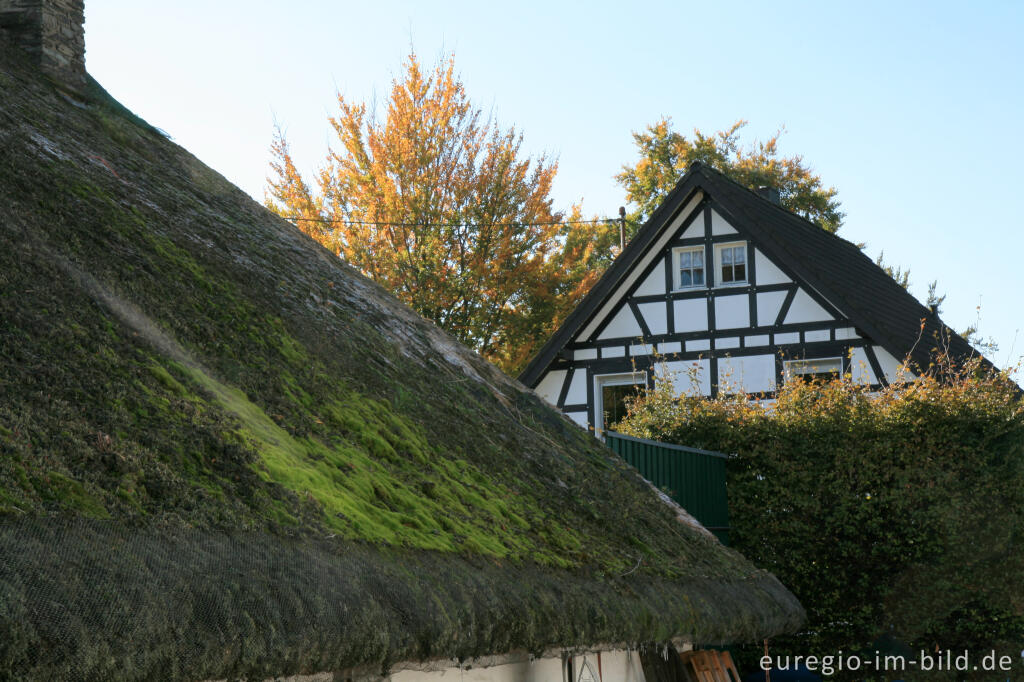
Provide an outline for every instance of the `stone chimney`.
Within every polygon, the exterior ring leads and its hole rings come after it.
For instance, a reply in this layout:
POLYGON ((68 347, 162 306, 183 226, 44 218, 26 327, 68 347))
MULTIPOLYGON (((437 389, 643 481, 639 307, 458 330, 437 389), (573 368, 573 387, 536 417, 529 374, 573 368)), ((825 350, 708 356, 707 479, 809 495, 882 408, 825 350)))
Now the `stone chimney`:
POLYGON ((86 84, 84 25, 84 0, 0 0, 0 37, 12 42, 27 52, 43 71, 71 88, 81 90, 86 84))

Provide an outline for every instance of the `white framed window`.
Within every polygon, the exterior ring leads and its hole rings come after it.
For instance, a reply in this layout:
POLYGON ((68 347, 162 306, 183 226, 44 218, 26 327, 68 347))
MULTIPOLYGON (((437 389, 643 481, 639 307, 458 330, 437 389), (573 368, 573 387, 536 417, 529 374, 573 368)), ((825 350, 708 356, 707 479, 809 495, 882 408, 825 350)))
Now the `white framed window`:
POLYGON ((828 358, 794 360, 784 362, 784 375, 787 382, 796 379, 807 381, 817 380, 828 381, 842 376, 843 368, 843 362, 841 357, 828 358))
POLYGON ((673 257, 675 268, 675 290, 705 287, 706 283, 704 248, 699 246, 695 247, 679 248, 673 250, 673 257))
POLYGON ((596 436, 601 437, 606 427, 619 421, 626 415, 626 399, 637 395, 648 386, 645 372, 631 372, 618 374, 600 375, 594 377, 595 389, 594 393, 595 403, 594 408, 595 430, 596 436))
POLYGON ((717 286, 731 286, 744 284, 748 283, 747 264, 747 246, 746 241, 726 244, 716 245, 715 250, 717 278, 715 282, 717 286))

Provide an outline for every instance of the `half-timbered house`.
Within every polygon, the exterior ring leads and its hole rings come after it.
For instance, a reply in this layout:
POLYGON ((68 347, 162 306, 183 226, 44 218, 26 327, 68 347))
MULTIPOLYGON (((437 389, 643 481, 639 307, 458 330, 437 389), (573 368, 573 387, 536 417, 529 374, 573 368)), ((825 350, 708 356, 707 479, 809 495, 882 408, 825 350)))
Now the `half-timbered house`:
POLYGON ((520 376, 521 380, 579 424, 598 432, 621 416, 623 398, 641 386, 652 386, 657 369, 662 366, 680 393, 714 396, 722 391, 769 399, 781 384, 796 377, 848 374, 852 381, 877 387, 913 374, 914 367, 926 366, 938 340, 954 358, 972 354, 972 346, 953 332, 853 244, 780 207, 777 191, 747 189, 707 166, 695 162, 604 275, 520 376))

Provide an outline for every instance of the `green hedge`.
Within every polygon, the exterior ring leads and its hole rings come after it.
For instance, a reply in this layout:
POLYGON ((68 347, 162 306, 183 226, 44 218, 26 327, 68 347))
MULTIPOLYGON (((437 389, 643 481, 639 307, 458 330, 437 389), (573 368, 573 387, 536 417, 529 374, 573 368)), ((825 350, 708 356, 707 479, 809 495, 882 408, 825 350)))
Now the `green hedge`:
POLYGON ((757 564, 778 576, 808 610, 808 623, 801 634, 774 642, 775 653, 814 654, 871 650, 880 637, 912 648, 1007 649, 1019 668, 1024 629, 1024 413, 1019 388, 1005 375, 984 374, 974 366, 955 372, 946 367, 941 382, 933 378, 892 386, 874 395, 848 381, 786 385, 771 408, 749 403, 743 398, 679 399, 665 386, 638 401, 619 431, 641 437, 736 454, 727 467, 733 546, 757 564))

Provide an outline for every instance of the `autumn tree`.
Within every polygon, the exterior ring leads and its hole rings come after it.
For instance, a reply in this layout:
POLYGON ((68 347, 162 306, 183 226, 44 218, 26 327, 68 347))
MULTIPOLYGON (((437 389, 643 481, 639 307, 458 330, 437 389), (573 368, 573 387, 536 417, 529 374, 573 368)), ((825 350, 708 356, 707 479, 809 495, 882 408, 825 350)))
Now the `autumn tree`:
POLYGON ((532 291, 526 306, 532 313, 522 319, 526 327, 517 337, 523 341, 520 346, 505 349, 505 359, 502 365, 512 375, 518 374, 554 333, 570 313, 574 310, 618 254, 620 239, 618 221, 584 216, 580 206, 574 205, 567 213, 563 222, 552 234, 553 244, 545 265, 545 280, 547 285, 532 291))
POLYGON ((805 163, 802 156, 781 157, 777 145, 781 133, 747 148, 741 146, 739 136, 747 121, 739 120, 728 129, 707 135, 695 128, 692 139, 674 130, 670 118, 664 117, 633 136, 640 157, 634 166, 625 165, 616 178, 626 191, 628 200, 638 207, 629 221, 633 232, 649 217, 694 161, 701 161, 747 187, 771 186, 779 190, 783 206, 811 220, 827 231, 834 233, 841 227, 844 215, 839 209, 836 189, 823 187, 821 180, 805 163))
MULTIPOLYGON (((354 103, 338 94, 338 114, 328 119, 339 141, 311 184, 297 170, 282 130, 275 130, 267 205, 398 296, 404 302, 510 372, 518 370, 546 338, 555 320, 561 320, 593 278, 578 265, 600 247, 600 223, 566 224, 564 212, 555 209, 549 193, 558 165, 543 156, 532 159, 521 152, 522 135, 513 128, 503 129, 472 105, 450 57, 426 71, 412 53, 392 85, 382 121, 363 103, 354 103)), ((582 221, 578 206, 572 214, 582 221)))

